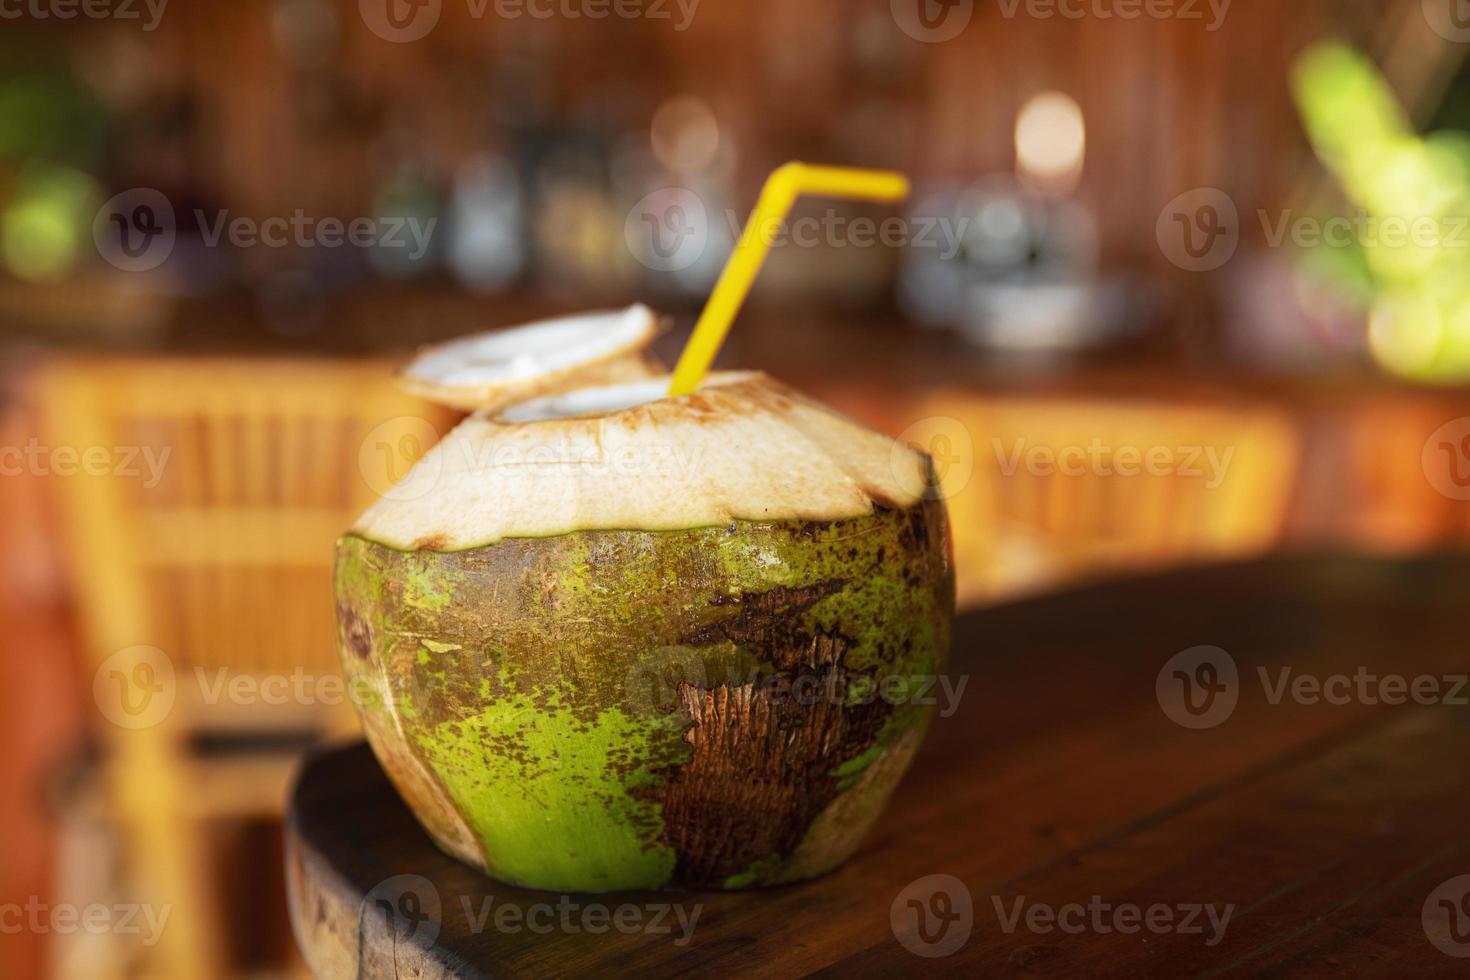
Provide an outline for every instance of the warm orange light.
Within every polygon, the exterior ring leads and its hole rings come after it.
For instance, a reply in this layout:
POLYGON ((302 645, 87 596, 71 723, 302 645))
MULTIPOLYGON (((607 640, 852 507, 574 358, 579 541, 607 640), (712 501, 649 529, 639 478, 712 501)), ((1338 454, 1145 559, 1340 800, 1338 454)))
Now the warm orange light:
POLYGON ((693 96, 684 95, 673 97, 663 102, 655 112, 650 131, 650 142, 655 155, 665 168, 676 174, 694 174, 705 170, 714 162, 720 146, 720 130, 713 110, 703 101, 693 96))
POLYGON ((1085 123, 1081 109, 1076 101, 1061 92, 1045 92, 1032 97, 1023 107, 1015 126, 1015 138, 1018 174, 1023 180, 1049 190, 1070 190, 1080 177, 1085 157, 1086 137, 1085 123))

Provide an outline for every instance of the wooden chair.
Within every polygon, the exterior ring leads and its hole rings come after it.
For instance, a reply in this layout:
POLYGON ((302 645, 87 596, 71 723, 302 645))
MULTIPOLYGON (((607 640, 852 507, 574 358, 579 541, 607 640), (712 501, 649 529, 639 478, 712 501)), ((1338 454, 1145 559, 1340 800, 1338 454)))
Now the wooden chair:
POLYGON ((996 399, 938 395, 918 410, 931 417, 947 417, 968 436, 963 485, 949 486, 961 602, 997 598, 1110 572, 1256 554, 1274 545, 1284 526, 1297 467, 1298 439, 1288 416, 1269 408, 1081 399, 996 399), (1146 457, 1158 447, 1153 466, 1146 457))
POLYGON ((148 975, 189 978, 225 975, 219 907, 206 865, 204 833, 217 818, 279 815, 299 741, 355 725, 339 681, 330 575, 334 540, 377 493, 384 491, 451 421, 442 411, 396 391, 384 364, 229 359, 189 360, 83 360, 55 364, 42 372, 39 397, 50 450, 75 449, 74 471, 51 456, 75 594, 93 677, 106 788, 140 900, 172 905, 168 927, 143 968, 148 975), (222 743, 245 750, 211 754, 203 747, 222 743))

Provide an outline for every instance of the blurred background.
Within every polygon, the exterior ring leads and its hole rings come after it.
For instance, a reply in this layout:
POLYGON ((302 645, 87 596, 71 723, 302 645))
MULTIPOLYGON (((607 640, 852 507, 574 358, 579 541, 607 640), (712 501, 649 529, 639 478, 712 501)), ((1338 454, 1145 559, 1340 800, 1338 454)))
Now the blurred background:
POLYGON ((721 357, 724 364, 763 369, 937 456, 953 518, 962 605, 972 607, 1105 576, 1296 549, 1398 553, 1464 548, 1470 527, 1470 22, 1455 1, 957 0, 314 0, 31 0, 0 4, 0 729, 8 754, 0 773, 0 976, 285 976, 300 973, 284 912, 279 813, 293 762, 309 742, 354 731, 337 675, 329 563, 332 539, 457 418, 396 391, 390 375, 419 344, 566 312, 646 301, 672 318, 656 352, 672 363, 770 170, 788 160, 902 169, 915 191, 901 208, 807 200, 798 205, 721 357))

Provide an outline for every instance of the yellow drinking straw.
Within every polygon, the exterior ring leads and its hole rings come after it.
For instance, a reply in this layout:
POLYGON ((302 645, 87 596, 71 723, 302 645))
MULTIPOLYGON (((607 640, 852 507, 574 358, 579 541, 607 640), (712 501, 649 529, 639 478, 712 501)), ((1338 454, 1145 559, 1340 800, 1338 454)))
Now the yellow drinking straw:
POLYGON ((909 194, 909 181, 903 174, 887 171, 821 166, 790 162, 776 169, 765 183, 756 206, 701 315, 675 369, 669 396, 687 395, 698 388, 712 364, 765 259, 774 238, 798 196, 805 195, 892 202, 900 201, 909 194))

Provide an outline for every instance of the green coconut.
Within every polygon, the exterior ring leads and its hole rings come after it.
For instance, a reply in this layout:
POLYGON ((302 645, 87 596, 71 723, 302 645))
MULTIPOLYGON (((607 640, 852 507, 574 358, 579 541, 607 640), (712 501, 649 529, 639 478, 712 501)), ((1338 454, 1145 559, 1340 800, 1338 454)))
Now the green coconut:
POLYGON ((681 886, 733 888, 791 882, 831 870, 855 850, 913 757, 931 710, 915 695, 945 666, 954 596, 946 522, 927 458, 756 374, 717 375, 689 397, 658 398, 665 382, 577 393, 470 418, 450 433, 338 543, 336 585, 342 656, 370 744, 402 796, 439 847, 498 879, 539 889, 588 891, 681 886))

